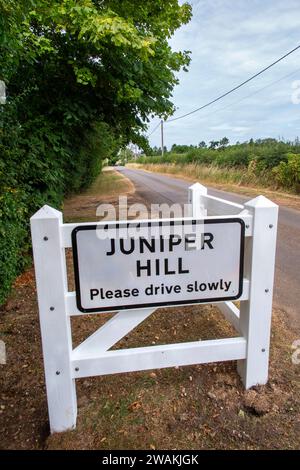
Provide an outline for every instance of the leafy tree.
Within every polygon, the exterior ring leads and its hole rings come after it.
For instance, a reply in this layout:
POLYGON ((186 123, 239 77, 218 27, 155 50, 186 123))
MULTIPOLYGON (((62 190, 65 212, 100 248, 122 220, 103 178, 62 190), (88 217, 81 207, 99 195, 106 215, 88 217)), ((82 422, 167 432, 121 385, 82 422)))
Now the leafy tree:
POLYGON ((199 148, 206 148, 207 146, 205 141, 201 141, 198 145, 199 148))
POLYGON ((225 149, 226 147, 229 143, 229 139, 226 137, 224 137, 220 140, 219 145, 220 149, 225 149))
POLYGON ((122 164, 120 165, 125 165, 128 161, 133 160, 134 160, 134 156, 135 158, 133 151, 129 148, 128 147, 126 148, 121 149, 118 155, 112 159, 110 159, 109 163, 113 165, 117 163, 122 164))
POLYGON ((176 29, 188 22, 191 16, 191 7, 187 4, 180 5, 177 0, 17 0, 0 0, 0 80, 4 80, 7 86, 7 103, 0 107, 0 218, 0 270, 3 277, 0 281, 0 304, 15 276, 23 267, 22 261, 29 246, 28 217, 45 202, 59 206, 67 192, 80 190, 90 183, 101 168, 101 159, 115 155, 131 141, 147 150, 149 145, 143 134, 151 113, 165 118, 175 110, 171 100, 173 87, 178 83, 176 72, 189 66, 189 51, 173 52, 168 41, 176 29))
POLYGON ((132 141, 141 145, 144 140, 140 131, 144 129, 150 112, 165 118, 175 110, 170 100, 174 85, 178 83, 175 73, 189 64, 188 52, 173 52, 168 43, 169 38, 179 26, 188 22, 191 16, 191 7, 187 4, 179 5, 177 0, 144 0, 117 1, 111 0, 43 0, 34 3, 25 20, 21 23, 18 37, 23 45, 18 58, 19 65, 13 72, 7 71, 5 76, 10 77, 10 90, 12 97, 27 89, 28 95, 26 105, 31 102, 30 110, 37 107, 39 111, 47 109, 57 119, 67 120, 69 124, 78 121, 78 112, 86 122, 101 116, 104 121, 114 128, 125 143, 132 141))
POLYGON ((150 151, 146 154, 153 156, 161 156, 161 147, 154 146, 153 148, 150 148, 150 151))
POLYGON ((209 147, 211 149, 215 149, 219 146, 220 142, 219 141, 215 141, 213 140, 208 143, 210 144, 209 147))
POLYGON ((191 145, 181 145, 173 144, 171 148, 171 152, 181 154, 185 153, 195 148, 197 148, 197 146, 191 145))

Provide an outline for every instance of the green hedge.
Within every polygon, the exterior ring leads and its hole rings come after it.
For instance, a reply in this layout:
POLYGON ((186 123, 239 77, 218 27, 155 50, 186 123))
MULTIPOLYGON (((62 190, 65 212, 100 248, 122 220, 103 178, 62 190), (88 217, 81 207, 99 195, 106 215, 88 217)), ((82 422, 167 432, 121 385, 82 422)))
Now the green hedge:
POLYGON ((278 166, 273 168, 273 174, 277 183, 281 186, 286 188, 293 189, 300 193, 300 154, 293 154, 291 153, 286 155, 287 161, 281 161, 278 166))
POLYGON ((267 142, 257 143, 250 144, 250 143, 239 144, 216 150, 205 148, 195 148, 190 150, 184 154, 175 154, 171 152, 165 153, 164 157, 156 156, 141 157, 133 162, 144 164, 163 164, 161 163, 184 165, 192 163, 202 165, 214 166, 228 169, 232 168, 244 170, 252 175, 274 182, 275 186, 298 192, 300 192, 300 146, 298 141, 292 143, 278 142, 273 139, 267 139, 267 142))
POLYGON ((66 194, 79 191, 88 186, 100 172, 102 160, 116 150, 117 146, 113 134, 107 125, 102 122, 98 122, 78 128, 73 126, 65 127, 56 125, 46 116, 40 115, 22 122, 18 120, 16 108, 12 102, 0 108, 0 266, 0 304, 4 302, 16 277, 30 263, 30 240, 29 219, 33 213, 46 203, 58 208, 62 207, 63 199, 66 194))

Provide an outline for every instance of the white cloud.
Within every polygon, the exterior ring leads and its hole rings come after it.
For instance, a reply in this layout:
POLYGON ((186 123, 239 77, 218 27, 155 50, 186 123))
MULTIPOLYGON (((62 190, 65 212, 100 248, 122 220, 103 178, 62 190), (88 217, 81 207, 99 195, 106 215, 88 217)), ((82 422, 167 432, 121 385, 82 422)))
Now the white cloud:
MULTIPOLYGON (((174 91, 173 101, 177 107, 176 116, 186 113, 210 101, 247 78, 299 44, 300 11, 299 0, 253 0, 249 1, 245 0, 191 0, 196 6, 194 19, 178 31, 170 42, 174 50, 192 50, 192 62, 188 73, 179 72, 180 83, 174 91)), ((291 87, 292 81, 300 79, 300 70, 297 74, 278 83, 272 83, 300 68, 300 51, 298 51, 244 87, 209 108, 177 121, 165 124, 165 141, 169 147, 174 143, 197 143, 201 140, 207 141, 223 137, 225 133, 231 140, 255 138, 270 136, 277 137, 281 135, 291 139, 296 137, 299 130, 297 118, 299 107, 292 104, 291 97, 292 91, 291 87)), ((159 130, 151 136, 151 145, 159 145, 159 130)), ((151 130, 156 123, 155 118, 151 130)))
POLYGON ((213 126, 209 127, 210 130, 217 131, 229 131, 237 133, 244 133, 250 130, 251 128, 252 127, 242 126, 237 126, 226 124, 219 124, 221 125, 213 126))

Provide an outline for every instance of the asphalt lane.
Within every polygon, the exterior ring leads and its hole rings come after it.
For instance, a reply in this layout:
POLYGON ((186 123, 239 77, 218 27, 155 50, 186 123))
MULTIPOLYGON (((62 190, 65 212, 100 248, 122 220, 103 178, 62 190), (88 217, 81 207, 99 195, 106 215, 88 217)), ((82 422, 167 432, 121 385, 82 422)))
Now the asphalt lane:
MULTIPOLYGON (((274 305, 286 311, 290 325, 297 329, 300 329, 300 211, 280 206, 279 211, 279 220, 277 244, 274 298, 274 305)), ((168 203, 172 204, 177 203, 183 204, 187 203, 188 187, 193 183, 178 178, 174 178, 156 173, 152 173, 141 170, 118 167, 117 169, 132 181, 135 186, 137 194, 151 204, 157 204, 168 203)), ((226 199, 238 203, 243 203, 249 199, 249 197, 208 187, 208 194, 226 199)))

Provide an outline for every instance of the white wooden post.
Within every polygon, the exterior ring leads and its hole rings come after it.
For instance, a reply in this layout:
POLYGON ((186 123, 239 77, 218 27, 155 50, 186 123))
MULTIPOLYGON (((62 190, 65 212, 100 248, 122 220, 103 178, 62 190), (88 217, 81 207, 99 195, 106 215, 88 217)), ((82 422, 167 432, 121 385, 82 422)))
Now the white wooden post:
POLYGON ((48 404, 49 416, 51 432, 60 432, 75 427, 76 423, 77 409, 75 381, 72 377, 70 364, 72 344, 70 319, 67 315, 66 304, 67 283, 65 253, 62 247, 61 235, 62 213, 48 206, 43 206, 31 219, 31 228, 39 311, 43 351, 48 404))
POLYGON ((189 188, 190 216, 201 219, 207 215, 207 207, 212 212, 214 207, 219 211, 223 210, 230 215, 232 210, 238 217, 249 217, 248 235, 245 240, 244 294, 239 315, 238 310, 232 302, 217 303, 224 314, 241 331, 242 337, 209 341, 157 346, 116 351, 106 351, 119 339, 153 312, 152 307, 134 312, 129 310, 121 312, 73 351, 70 318, 74 297, 73 293, 68 293, 67 284, 65 248, 71 245, 70 234, 73 224, 63 225, 62 213, 46 205, 31 218, 31 227, 41 330, 50 424, 51 433, 75 428, 77 412, 75 378, 121 372, 174 366, 223 360, 237 360, 239 372, 246 388, 267 382, 272 305, 278 210, 278 206, 261 195, 245 204, 245 211, 237 213, 243 207, 223 200, 207 196, 207 189, 198 183, 189 188), (214 201, 212 207, 207 203, 209 199, 214 201), (245 289, 246 281, 250 286, 249 291, 245 289))
POLYGON ((189 215, 190 217, 199 218, 204 217, 207 215, 207 211, 205 207, 205 203, 202 196, 206 196, 207 194, 207 188, 199 183, 197 182, 188 188, 188 195, 189 211, 189 215))
POLYGON ((253 236, 246 239, 245 262, 245 271, 244 276, 250 280, 250 293, 249 300, 241 302, 240 313, 240 330, 247 341, 247 355, 245 360, 238 361, 238 369, 246 389, 258 384, 265 384, 268 379, 269 348, 271 323, 273 286, 275 259, 277 226, 278 212, 278 206, 263 196, 259 196, 245 204, 245 209, 252 213, 254 218, 253 236))

